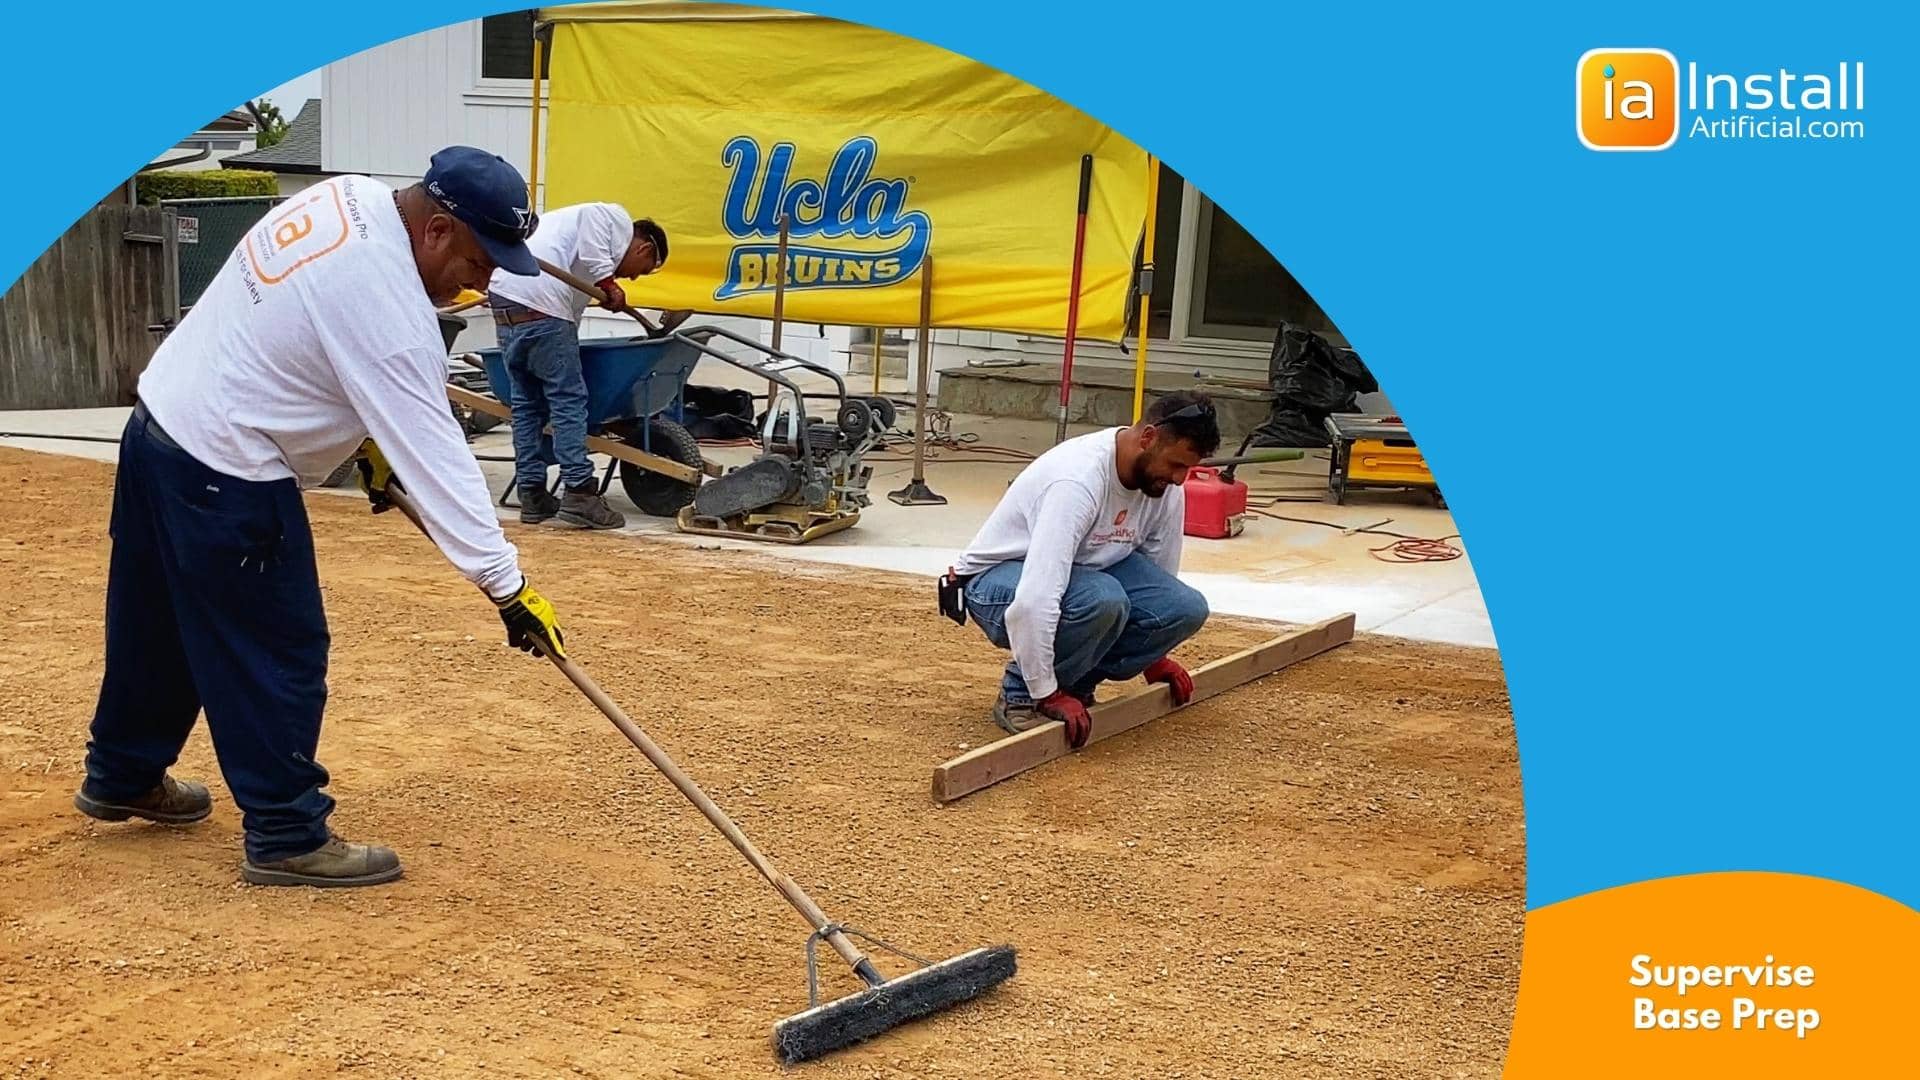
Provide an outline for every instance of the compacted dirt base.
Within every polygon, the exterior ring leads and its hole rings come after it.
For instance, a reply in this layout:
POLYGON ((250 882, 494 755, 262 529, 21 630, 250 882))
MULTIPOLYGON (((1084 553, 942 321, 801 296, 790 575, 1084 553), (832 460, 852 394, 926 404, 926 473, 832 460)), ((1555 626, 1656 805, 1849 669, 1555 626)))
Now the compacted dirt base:
MULTIPOLYGON (((932 958, 1004 941, 1019 947, 1020 974, 987 998, 792 1072, 811 1077, 1494 1077, 1503 1055, 1521 954, 1523 843, 1519 772, 1506 692, 1495 653, 1370 637, 941 809, 927 794, 933 764, 997 736, 986 715, 1002 658, 980 637, 937 616, 930 583, 669 543, 509 526, 535 581, 560 606, 575 657, 835 916, 932 958)), ((408 870, 401 883, 360 892, 254 888, 239 883, 240 816, 227 798, 202 726, 175 771, 213 784, 214 816, 191 829, 95 824, 70 809, 99 676, 111 469, 88 462, 0 449, 0 1018, 0 1076, 465 1076, 746 1077, 774 1075, 769 1026, 805 1006, 803 924, 549 665, 505 648, 495 614, 396 513, 374 518, 354 499, 310 497, 335 644, 320 761, 333 771, 337 831, 397 846, 408 870)), ((1274 634, 1275 627, 1219 620, 1179 654, 1194 665, 1274 634)), ((856 981, 827 953, 828 995, 850 992, 856 981)))

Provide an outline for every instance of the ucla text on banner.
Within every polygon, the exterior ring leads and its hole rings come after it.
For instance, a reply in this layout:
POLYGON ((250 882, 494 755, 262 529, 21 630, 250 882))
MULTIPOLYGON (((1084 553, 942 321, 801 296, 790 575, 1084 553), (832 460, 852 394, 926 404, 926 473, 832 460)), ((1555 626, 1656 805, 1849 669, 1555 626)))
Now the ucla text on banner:
POLYGON ((790 217, 786 316, 805 321, 909 327, 919 322, 919 271, 934 256, 934 325, 1059 335, 1065 331, 1081 156, 1095 157, 1084 263, 1079 335, 1110 340, 1121 337, 1133 259, 1145 221, 1145 153, 1093 119, 1020 81, 941 49, 857 25, 789 13, 754 13, 725 5, 605 4, 544 9, 541 18, 554 21, 545 180, 547 206, 614 200, 668 229, 671 255, 667 267, 633 291, 646 305, 765 317, 772 312, 778 213, 790 217))

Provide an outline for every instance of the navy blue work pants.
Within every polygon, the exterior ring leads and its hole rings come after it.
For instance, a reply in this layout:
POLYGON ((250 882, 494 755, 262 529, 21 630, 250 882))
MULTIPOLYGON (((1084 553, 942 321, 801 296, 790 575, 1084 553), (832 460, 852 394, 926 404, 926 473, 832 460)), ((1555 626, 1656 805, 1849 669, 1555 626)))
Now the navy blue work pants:
POLYGON ((105 675, 88 745, 86 789, 92 797, 112 801, 137 798, 154 787, 178 756, 197 716, 203 709, 222 772, 242 815, 248 859, 260 864, 310 852, 329 839, 326 823, 335 801, 322 791, 329 774, 314 760, 327 692, 325 680, 329 643, 309 523, 296 481, 248 482, 212 470, 180 450, 141 407, 123 431, 111 522, 112 548, 107 592, 105 675))

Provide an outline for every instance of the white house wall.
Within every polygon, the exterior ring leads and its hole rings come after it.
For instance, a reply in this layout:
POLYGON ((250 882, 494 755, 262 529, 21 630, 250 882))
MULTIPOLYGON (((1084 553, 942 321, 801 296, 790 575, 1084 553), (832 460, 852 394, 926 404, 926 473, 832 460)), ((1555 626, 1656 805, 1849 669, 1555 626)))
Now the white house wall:
POLYGON ((327 66, 321 77, 326 110, 322 141, 322 170, 331 173, 364 173, 389 181, 410 182, 422 175, 433 152, 448 145, 471 145, 497 153, 525 172, 529 169, 530 93, 526 86, 483 86, 479 77, 478 21, 427 31, 377 47, 327 66))

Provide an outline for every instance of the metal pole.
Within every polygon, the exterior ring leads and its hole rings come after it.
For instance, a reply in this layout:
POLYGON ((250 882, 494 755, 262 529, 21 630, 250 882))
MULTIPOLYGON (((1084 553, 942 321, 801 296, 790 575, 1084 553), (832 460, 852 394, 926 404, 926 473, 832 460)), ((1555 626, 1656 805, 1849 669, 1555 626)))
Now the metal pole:
POLYGON ((170 325, 176 323, 181 317, 180 305, 181 291, 179 262, 178 212, 173 208, 165 206, 162 211, 163 269, 164 310, 163 321, 170 325))
POLYGON ((872 395, 879 396, 881 392, 882 340, 884 331, 880 326, 873 327, 872 358, 873 367, 872 378, 872 395))
POLYGON ((539 205, 538 180, 541 141, 541 93, 542 85, 541 72, 544 56, 544 46, 541 27, 536 26, 534 30, 532 56, 530 147, 528 177, 528 207, 537 210, 539 205))
POLYGON ((1147 160, 1148 175, 1142 264, 1140 272, 1138 344, 1136 356, 1132 422, 1137 424, 1143 415, 1145 387, 1146 383, 1150 312, 1154 273, 1154 249, 1156 233, 1159 169, 1158 160, 1150 155, 1147 160))
POLYGON ((1093 161, 1091 153, 1082 156, 1070 284, 1056 433, 1056 444, 1066 439, 1071 380, 1082 278, 1084 247, 1093 161))
POLYGON ((930 375, 930 359, 932 332, 931 319, 932 259, 929 254, 924 264, 919 313, 919 334, 917 346, 916 435, 913 481, 916 488, 925 489, 925 455, 926 415, 930 375))
MULTIPOLYGON (((777 250, 773 271, 775 275, 773 309, 772 348, 776 353, 781 351, 783 336, 784 304, 787 278, 786 268, 790 226, 789 218, 784 212, 777 216, 778 231, 777 250)), ((769 379, 767 392, 769 415, 773 413, 776 403, 777 385, 769 379)))
POLYGON ((887 495, 890 500, 904 506, 945 504, 948 500, 932 491, 925 481, 924 463, 928 386, 930 380, 932 331, 931 306, 934 263, 932 255, 928 254, 924 260, 921 271, 920 317, 918 348, 914 462, 913 478, 908 485, 887 495))

